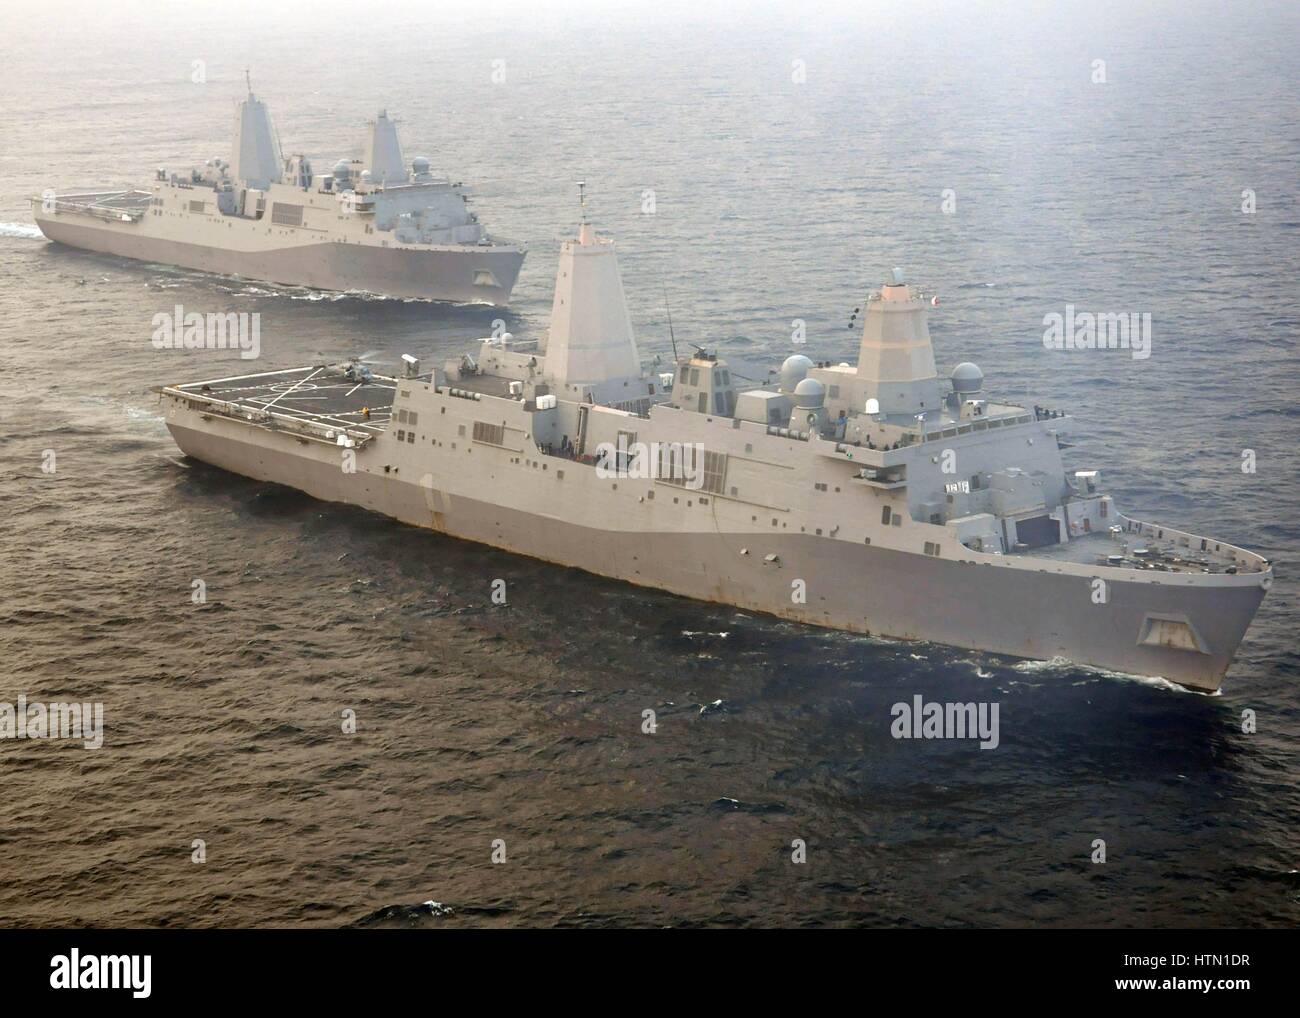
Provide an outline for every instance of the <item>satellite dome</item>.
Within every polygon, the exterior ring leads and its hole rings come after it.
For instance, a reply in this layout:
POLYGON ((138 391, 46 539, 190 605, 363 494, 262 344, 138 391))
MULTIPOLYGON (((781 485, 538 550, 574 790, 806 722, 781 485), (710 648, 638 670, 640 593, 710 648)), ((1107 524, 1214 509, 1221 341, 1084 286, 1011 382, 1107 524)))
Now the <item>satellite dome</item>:
POLYGON ((781 390, 787 393, 793 391, 805 378, 814 365, 811 359, 801 354, 790 355, 783 363, 779 373, 781 390))
POLYGON ((976 393, 982 389, 983 377, 981 369, 972 362, 963 362, 954 368, 951 377, 954 393, 976 393))
POLYGON ((824 405, 825 393, 825 386, 819 381, 812 378, 804 378, 794 388, 795 403, 798 408, 805 409, 813 409, 820 408, 824 405))
POLYGON ((427 157, 421 156, 416 156, 412 162, 412 169, 414 174, 418 175, 427 174, 430 169, 430 161, 427 157))
POLYGON ((339 160, 335 165, 332 172, 334 177, 339 180, 347 180, 351 174, 350 166, 346 160, 339 160))
POLYGON ((363 170, 361 174, 361 182, 369 184, 372 180, 372 175, 371 171, 367 170, 363 170))

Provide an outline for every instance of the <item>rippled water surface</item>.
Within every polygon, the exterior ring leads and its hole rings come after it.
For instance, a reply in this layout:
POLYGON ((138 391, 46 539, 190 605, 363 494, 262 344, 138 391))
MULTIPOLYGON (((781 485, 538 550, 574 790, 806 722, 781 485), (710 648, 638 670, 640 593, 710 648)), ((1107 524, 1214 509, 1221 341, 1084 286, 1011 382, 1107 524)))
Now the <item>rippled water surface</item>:
POLYGON ((1300 919, 1297 648, 1297 297, 1300 26, 1294 4, 1070 4, 1056 10, 760 7, 739 15, 683 5, 601 7, 581 16, 516 8, 369 5, 361 22, 341 8, 172 5, 142 17, 110 5, 56 3, 5 27, 0 103, 0 699, 103 701, 105 746, 0 741, 0 922, 153 925, 1293 925, 1300 919), (546 329, 558 242, 574 227, 574 180, 587 181, 592 218, 615 238, 642 353, 669 358, 665 290, 678 340, 705 343, 738 362, 775 363, 789 352, 792 320, 807 322, 809 354, 838 362, 855 354, 849 313, 896 263, 943 300, 931 322, 940 366, 976 359, 995 394, 1070 409, 1078 419, 1070 468, 1099 467, 1125 510, 1253 548, 1277 561, 1277 579, 1218 697, 1150 681, 820 631, 648 592, 448 539, 183 460, 163 426, 153 385, 251 369, 226 353, 154 351, 150 318, 173 307, 262 314, 262 369, 341 359, 364 350, 436 363, 504 320, 523 339, 546 329), (509 312, 316 294, 74 252, 41 240, 24 199, 46 187, 131 186, 227 150, 245 65, 272 108, 286 151, 305 151, 322 165, 360 153, 363 120, 383 105, 399 116, 407 152, 474 186, 483 221, 531 250, 509 312), (1000 702, 1001 746, 892 740, 889 707, 918 693, 931 700, 1000 702), (1153 356, 1044 351, 1042 315, 1066 307, 1152 314, 1153 356), (491 579, 508 581, 509 606, 490 604, 491 579), (207 604, 190 604, 193 579, 207 583, 207 604), (340 733, 343 710, 357 712, 357 735, 340 733), (792 840, 807 842, 807 864, 790 862, 792 840), (657 734, 640 732, 645 709, 658 711, 657 734), (1107 842, 1106 865, 1088 859, 1095 838, 1107 842))

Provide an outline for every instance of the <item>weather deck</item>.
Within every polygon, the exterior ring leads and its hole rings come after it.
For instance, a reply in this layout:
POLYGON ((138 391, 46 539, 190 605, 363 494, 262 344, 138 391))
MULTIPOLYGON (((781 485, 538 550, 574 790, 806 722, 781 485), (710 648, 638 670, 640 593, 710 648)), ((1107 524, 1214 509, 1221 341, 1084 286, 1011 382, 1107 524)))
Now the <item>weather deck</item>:
POLYGON ((227 405, 228 409, 241 410, 259 417, 285 418, 348 431, 378 434, 386 430, 390 423, 397 379, 376 375, 365 381, 350 377, 340 367, 316 366, 191 383, 169 387, 172 391, 227 405))
POLYGON ((149 190, 132 190, 55 194, 47 192, 39 198, 32 198, 45 211, 86 215, 108 220, 136 222, 141 220, 148 210, 153 196, 149 190))
POLYGON ((1117 540, 1106 531, 1073 536, 1068 542, 1014 551, 1017 556, 1088 565, 1111 566, 1170 572, 1199 573, 1221 572, 1232 564, 1231 560, 1176 545, 1173 541, 1149 539, 1127 531, 1117 540), (1110 556, 1121 556, 1113 561, 1110 556))
POLYGON ((511 379, 487 373, 481 374, 464 374, 456 380, 451 380, 446 383, 449 387, 477 393, 482 395, 511 398, 510 385, 511 379))

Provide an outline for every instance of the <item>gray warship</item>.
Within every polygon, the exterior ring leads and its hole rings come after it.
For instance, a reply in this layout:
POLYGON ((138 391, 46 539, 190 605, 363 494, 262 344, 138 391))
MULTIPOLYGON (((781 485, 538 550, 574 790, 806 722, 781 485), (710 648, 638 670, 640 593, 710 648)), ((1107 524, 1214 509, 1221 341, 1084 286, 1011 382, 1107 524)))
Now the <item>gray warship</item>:
POLYGON ((232 161, 216 157, 187 172, 169 174, 161 168, 148 189, 57 193, 53 189, 32 200, 35 222, 48 239, 77 248, 255 280, 327 290, 463 303, 507 304, 525 255, 518 245, 492 239, 469 206, 470 195, 463 185, 435 176, 426 157, 404 161, 394 121, 383 111, 371 122, 362 160, 339 160, 329 173, 315 173, 304 154, 284 158, 267 107, 249 88, 249 96, 238 104, 232 161))
POLYGON ((816 362, 799 353, 787 358, 771 383, 742 386, 724 358, 700 349, 662 373, 642 367, 613 246, 584 222, 577 238, 562 243, 549 334, 529 344, 504 333, 481 341, 477 350, 427 371, 408 353, 401 376, 379 376, 361 362, 304 367, 159 387, 167 427, 184 454, 235 473, 300 489, 316 498, 361 506, 408 523, 619 580, 819 626, 1032 659, 1061 660, 1128 674, 1158 676, 1199 691, 1216 691, 1272 579, 1270 562, 1237 546, 1123 514, 1094 470, 1065 470, 1062 455, 1073 420, 1061 411, 1015 405, 985 393, 980 369, 963 362, 944 380, 938 375, 927 322, 931 302, 897 270, 865 303, 857 364, 816 362))

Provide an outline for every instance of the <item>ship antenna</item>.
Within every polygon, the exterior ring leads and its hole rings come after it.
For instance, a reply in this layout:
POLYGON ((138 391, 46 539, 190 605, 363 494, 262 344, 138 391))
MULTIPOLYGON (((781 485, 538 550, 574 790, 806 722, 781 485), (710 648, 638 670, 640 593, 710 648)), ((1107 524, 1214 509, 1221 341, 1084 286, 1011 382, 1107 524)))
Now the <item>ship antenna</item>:
POLYGON ((666 288, 666 284, 661 277, 661 284, 664 294, 667 319, 674 356, 674 363, 678 363, 678 354, 672 322, 670 305, 666 288))
POLYGON ((579 193, 580 213, 580 225, 586 225, 585 210, 585 181, 578 181, 577 185, 579 193))
POLYGON ((245 69, 246 82, 248 90, 250 96, 252 95, 251 82, 251 77, 250 72, 248 68, 245 69))

